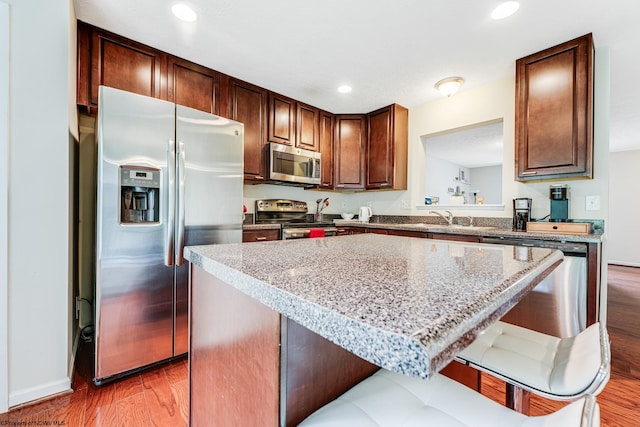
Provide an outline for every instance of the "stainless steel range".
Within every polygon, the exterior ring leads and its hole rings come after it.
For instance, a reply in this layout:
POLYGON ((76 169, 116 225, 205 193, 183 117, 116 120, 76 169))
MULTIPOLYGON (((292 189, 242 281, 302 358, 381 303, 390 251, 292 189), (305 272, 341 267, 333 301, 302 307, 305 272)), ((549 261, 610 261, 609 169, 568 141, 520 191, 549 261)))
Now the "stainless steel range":
POLYGON ((281 235, 283 240, 290 239, 330 236, 335 236, 338 230, 332 222, 321 221, 313 222, 314 215, 309 214, 307 202, 283 199, 266 199, 264 200, 256 200, 255 205, 255 224, 281 224, 281 235))

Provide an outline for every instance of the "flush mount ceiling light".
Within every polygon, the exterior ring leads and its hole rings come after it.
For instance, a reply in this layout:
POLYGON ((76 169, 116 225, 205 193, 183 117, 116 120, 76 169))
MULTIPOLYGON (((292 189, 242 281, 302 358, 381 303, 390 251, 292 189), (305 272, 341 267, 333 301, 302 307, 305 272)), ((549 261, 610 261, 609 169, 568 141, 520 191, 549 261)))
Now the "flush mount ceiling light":
POLYGON ((443 96, 449 97, 457 92, 464 83, 464 79, 460 77, 450 77, 441 80, 437 82, 434 86, 443 96))
POLYGON ((519 7, 519 3, 516 1, 507 1, 499 5, 492 11, 491 15, 492 19, 497 20, 503 19, 512 15, 517 11, 519 7))
POLYGON ((193 9, 188 5, 181 3, 173 5, 171 9, 173 14, 179 19, 186 22, 193 22, 197 19, 197 15, 193 9))
POLYGON ((343 93, 349 93, 352 91, 352 87, 348 85, 342 85, 337 88, 338 92, 343 93))

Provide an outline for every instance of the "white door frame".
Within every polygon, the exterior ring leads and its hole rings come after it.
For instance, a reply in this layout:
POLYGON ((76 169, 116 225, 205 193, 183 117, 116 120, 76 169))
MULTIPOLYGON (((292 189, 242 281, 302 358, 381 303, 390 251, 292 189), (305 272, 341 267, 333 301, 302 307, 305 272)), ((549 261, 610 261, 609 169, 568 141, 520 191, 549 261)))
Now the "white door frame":
POLYGON ((8 261, 8 213, 9 159, 9 97, 10 21, 10 7, 4 0, 0 0, 0 122, 0 160, 0 179, 0 314, 0 364, 0 413, 7 412, 9 399, 8 368, 8 261))

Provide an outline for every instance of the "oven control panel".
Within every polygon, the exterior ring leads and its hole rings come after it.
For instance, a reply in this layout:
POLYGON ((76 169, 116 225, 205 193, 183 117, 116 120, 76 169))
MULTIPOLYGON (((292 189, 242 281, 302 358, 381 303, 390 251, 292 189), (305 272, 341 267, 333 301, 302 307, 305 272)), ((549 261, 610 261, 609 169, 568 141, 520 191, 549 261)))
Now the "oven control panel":
POLYGON ((283 199, 266 199, 262 200, 256 200, 255 205, 255 212, 277 212, 300 213, 308 213, 308 208, 307 203, 303 201, 299 201, 283 199))

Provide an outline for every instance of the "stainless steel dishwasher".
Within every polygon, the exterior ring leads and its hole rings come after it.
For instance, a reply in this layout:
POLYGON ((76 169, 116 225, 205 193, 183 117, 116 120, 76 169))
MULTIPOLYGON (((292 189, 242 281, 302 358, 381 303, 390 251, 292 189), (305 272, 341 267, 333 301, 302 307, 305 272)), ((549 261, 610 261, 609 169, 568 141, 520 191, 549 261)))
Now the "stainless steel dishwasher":
POLYGON ((514 259, 526 260, 530 253, 530 248, 539 247, 555 249, 562 251, 564 255, 564 261, 548 276, 541 282, 510 311, 501 320, 558 337, 565 337, 574 336, 586 328, 587 305, 587 243, 577 243, 510 238, 484 238, 482 243, 514 245, 514 259))

